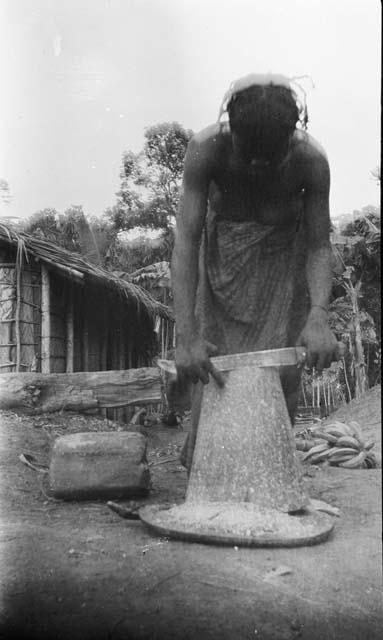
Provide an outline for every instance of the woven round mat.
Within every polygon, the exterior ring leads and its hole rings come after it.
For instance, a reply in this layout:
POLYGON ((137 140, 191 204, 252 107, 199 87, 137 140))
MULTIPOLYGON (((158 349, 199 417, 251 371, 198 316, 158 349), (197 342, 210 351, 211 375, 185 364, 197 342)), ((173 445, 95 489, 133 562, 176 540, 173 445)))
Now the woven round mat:
POLYGON ((322 542, 327 539, 334 527, 330 517, 307 508, 294 514, 289 514, 274 510, 260 512, 252 503, 211 503, 207 504, 185 503, 168 508, 153 505, 142 508, 139 513, 141 521, 151 529, 160 534, 171 538, 213 544, 241 546, 261 546, 286 547, 312 545, 322 542))

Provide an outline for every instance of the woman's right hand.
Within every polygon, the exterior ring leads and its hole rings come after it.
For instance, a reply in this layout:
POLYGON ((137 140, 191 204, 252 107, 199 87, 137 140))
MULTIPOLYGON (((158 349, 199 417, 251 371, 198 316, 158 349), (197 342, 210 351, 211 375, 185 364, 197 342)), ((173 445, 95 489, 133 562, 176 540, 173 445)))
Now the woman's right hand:
POLYGON ((198 337, 188 340, 180 339, 177 345, 175 361, 177 372, 177 381, 180 388, 186 388, 189 382, 196 384, 199 380, 204 384, 208 384, 209 380, 209 373, 214 379, 219 386, 223 387, 225 382, 222 373, 217 370, 209 358, 217 352, 217 347, 211 343, 198 337))

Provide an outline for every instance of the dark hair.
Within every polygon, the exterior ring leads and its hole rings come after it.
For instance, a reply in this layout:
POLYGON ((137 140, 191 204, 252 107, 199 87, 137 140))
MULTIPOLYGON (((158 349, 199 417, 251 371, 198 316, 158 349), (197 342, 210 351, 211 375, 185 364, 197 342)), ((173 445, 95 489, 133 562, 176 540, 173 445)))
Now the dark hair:
POLYGON ((266 157, 270 156, 280 145, 293 132, 300 117, 298 105, 293 93, 288 87, 269 85, 254 85, 233 95, 227 106, 231 130, 248 141, 253 140, 260 152, 266 157))
POLYGON ((299 119, 299 111, 297 102, 292 92, 289 88, 282 86, 276 86, 271 85, 255 85, 241 91, 233 95, 227 106, 230 123, 233 129, 237 124, 247 122, 251 125, 259 122, 263 124, 269 123, 274 125, 277 124, 289 128, 294 129, 299 119))

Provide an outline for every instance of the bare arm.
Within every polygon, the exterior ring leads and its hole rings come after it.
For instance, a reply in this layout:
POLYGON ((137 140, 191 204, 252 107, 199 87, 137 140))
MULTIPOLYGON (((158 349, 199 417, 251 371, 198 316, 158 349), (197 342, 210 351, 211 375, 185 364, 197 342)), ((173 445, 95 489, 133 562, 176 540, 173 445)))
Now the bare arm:
POLYGON ((175 244, 172 259, 172 282, 177 329, 177 336, 186 339, 196 335, 195 307, 196 293, 198 282, 198 269, 199 249, 203 225, 205 220, 207 205, 209 179, 207 163, 200 149, 200 144, 193 139, 189 144, 185 160, 183 186, 183 193, 180 204, 177 220, 175 244))
POLYGON ((332 360, 336 358, 337 342, 328 325, 327 310, 331 292, 332 277, 331 266, 331 249, 329 236, 330 228, 329 201, 330 173, 327 158, 315 150, 306 165, 304 215, 304 222, 307 250, 306 275, 311 302, 311 308, 306 325, 300 337, 299 342, 307 347, 308 353, 307 363, 310 367, 315 366, 320 373, 324 368, 329 366, 332 360))
POLYGON ((193 138, 189 144, 185 160, 183 186, 183 194, 178 212, 175 244, 172 259, 172 283, 177 331, 176 366, 179 382, 181 386, 189 379, 195 384, 199 380, 206 384, 209 380, 210 372, 219 384, 223 384, 222 376, 215 369, 208 357, 214 352, 214 346, 204 342, 199 334, 195 315, 196 297, 198 277, 199 250, 204 222, 206 217, 211 161, 208 145, 193 138))
POLYGON ((327 159, 323 155, 315 158, 309 170, 305 190, 304 208, 305 206, 304 222, 307 246, 307 253, 306 274, 312 307, 320 307, 327 308, 331 292, 331 282, 332 276, 330 263, 331 251, 329 235, 330 229, 329 201, 330 173, 327 159))

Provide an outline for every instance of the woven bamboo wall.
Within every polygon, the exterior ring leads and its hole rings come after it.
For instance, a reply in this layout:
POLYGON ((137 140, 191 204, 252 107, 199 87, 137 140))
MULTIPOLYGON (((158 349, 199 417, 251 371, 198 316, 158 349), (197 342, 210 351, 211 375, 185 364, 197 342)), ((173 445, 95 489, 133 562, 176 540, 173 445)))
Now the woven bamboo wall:
POLYGON ((20 338, 20 371, 40 371, 41 325, 41 276, 40 269, 33 265, 27 265, 19 272, 19 283, 17 287, 20 293, 20 311, 19 316, 20 338))
POLYGON ((41 309, 41 275, 39 265, 33 260, 23 265, 21 269, 16 266, 16 251, 9 248, 0 248, 0 369, 1 373, 21 371, 40 371, 40 345, 41 309))
POLYGON ((15 285, 15 266, 10 264, 6 263, 0 267, 0 372, 5 373, 15 371, 15 356, 14 337, 15 301, 16 300, 15 285))

